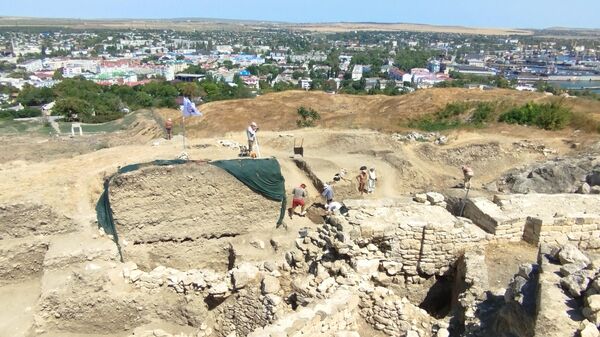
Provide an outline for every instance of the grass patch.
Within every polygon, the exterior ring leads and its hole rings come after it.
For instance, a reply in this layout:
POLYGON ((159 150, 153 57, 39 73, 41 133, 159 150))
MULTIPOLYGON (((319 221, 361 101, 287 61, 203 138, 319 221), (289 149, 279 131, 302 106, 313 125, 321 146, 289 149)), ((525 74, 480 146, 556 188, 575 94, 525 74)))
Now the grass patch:
POLYGON ((570 125, 575 129, 584 130, 582 131, 593 133, 600 133, 600 121, 597 120, 589 116, 588 114, 580 112, 573 112, 571 116, 570 125))
POLYGON ((6 135, 25 134, 48 135, 54 132, 52 128, 44 123, 33 121, 24 121, 4 120, 0 120, 0 134, 6 135))
MULTIPOLYGON (((135 121, 136 117, 136 113, 132 113, 123 117, 123 118, 108 122, 99 124, 82 124, 83 133, 110 133, 125 130, 135 121)), ((58 122, 61 133, 71 133, 71 122, 58 122)))

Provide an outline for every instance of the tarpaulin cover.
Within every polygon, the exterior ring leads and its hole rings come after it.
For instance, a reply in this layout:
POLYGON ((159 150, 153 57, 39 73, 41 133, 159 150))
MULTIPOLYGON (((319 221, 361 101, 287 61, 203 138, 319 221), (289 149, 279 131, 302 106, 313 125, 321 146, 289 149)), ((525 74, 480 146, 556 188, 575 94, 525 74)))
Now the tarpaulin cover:
POLYGON ((278 161, 274 158, 265 158, 263 159, 246 159, 226 160, 212 161, 211 164, 223 169, 238 179, 256 193, 258 193, 269 199, 281 202, 281 206, 280 215, 276 225, 282 225, 285 214, 286 205, 285 182, 284 178, 281 173, 281 169, 278 161))

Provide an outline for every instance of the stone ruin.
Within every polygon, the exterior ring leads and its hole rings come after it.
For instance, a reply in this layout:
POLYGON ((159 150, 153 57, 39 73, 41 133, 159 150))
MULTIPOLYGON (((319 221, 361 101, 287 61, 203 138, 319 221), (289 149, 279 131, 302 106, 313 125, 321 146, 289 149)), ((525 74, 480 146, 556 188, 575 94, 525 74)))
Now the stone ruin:
POLYGON ((117 336, 209 336, 222 337, 245 336, 400 336, 421 337, 474 336, 598 336, 599 317, 600 229, 599 213, 600 195, 498 195, 491 200, 477 197, 464 201, 464 215, 457 217, 455 201, 435 192, 403 198, 374 200, 345 200, 349 215, 334 214, 313 225, 294 230, 274 229, 280 204, 261 197, 218 168, 187 165, 147 168, 122 175, 111 184, 111 200, 124 259, 121 263, 115 245, 101 232, 93 236, 92 244, 80 245, 68 252, 57 248, 73 238, 74 225, 48 208, 30 205, 5 205, 2 209, 30 215, 20 222, 5 215, 0 222, 0 250, 6 252, 0 260, 0 280, 6 284, 33 277, 41 278, 41 295, 36 308, 31 335, 58 334, 91 334, 117 336), (490 284, 484 250, 488 244, 523 241, 540 247, 537 263, 521 265, 508 285, 490 284))

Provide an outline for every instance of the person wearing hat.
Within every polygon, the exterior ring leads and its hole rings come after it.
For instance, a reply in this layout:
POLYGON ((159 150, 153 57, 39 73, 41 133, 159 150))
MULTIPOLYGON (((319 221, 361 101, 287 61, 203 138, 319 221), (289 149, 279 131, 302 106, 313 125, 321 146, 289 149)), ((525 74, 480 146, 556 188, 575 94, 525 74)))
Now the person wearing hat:
POLYGON ((248 146, 248 151, 250 154, 253 150, 253 146, 256 140, 256 133, 258 130, 257 124, 255 122, 251 122, 251 123, 247 129, 246 134, 247 132, 248 146))
POLYGON ((293 199, 291 208, 288 208, 288 214, 291 220, 297 206, 301 206, 301 211, 300 216, 305 216, 306 213, 305 208, 305 199, 307 196, 306 186, 303 182, 299 187, 295 187, 292 191, 293 199))
POLYGON ((367 191, 369 193, 373 193, 375 188, 375 183, 377 180, 377 175, 374 167, 371 167, 368 172, 367 191))
POLYGON ((172 131, 173 123, 171 118, 168 118, 166 122, 165 123, 165 127, 167 134, 167 140, 170 140, 172 137, 172 131))
POLYGON ((464 188, 466 189, 470 189, 471 187, 471 179, 473 178, 474 174, 474 172, 472 168, 466 165, 463 165, 461 168, 463 173, 464 183, 464 188))
POLYGON ((366 188, 366 184, 368 179, 367 167, 365 166, 361 166, 359 173, 356 177, 357 182, 358 186, 358 192, 359 190, 361 196, 366 192, 367 192, 366 188))

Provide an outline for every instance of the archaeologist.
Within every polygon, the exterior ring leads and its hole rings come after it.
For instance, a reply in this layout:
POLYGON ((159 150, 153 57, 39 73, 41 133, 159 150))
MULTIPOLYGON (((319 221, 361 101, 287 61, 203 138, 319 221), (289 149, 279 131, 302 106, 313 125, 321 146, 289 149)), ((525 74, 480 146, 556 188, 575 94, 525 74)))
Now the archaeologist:
POLYGON ((292 191, 293 198, 292 203, 292 207, 288 208, 288 212, 290 219, 292 218, 294 213, 297 206, 301 206, 301 211, 299 215, 301 216, 305 216, 306 215, 305 206, 305 199, 307 196, 306 186, 303 182, 299 187, 295 187, 292 191))
POLYGON ((167 135, 167 140, 171 140, 172 136, 172 132, 173 124, 171 117, 170 119, 169 117, 165 123, 165 127, 167 135))
POLYGON ((375 183, 377 180, 377 175, 374 167, 371 167, 368 172, 367 192, 369 193, 373 193, 375 188, 375 183))
POLYGON ((324 198, 325 197, 326 202, 326 206, 333 201, 334 195, 333 187, 332 186, 332 182, 325 183, 321 194, 324 198))
POLYGON ((334 214, 339 211, 342 214, 347 213, 347 210, 345 206, 341 203, 340 202, 332 201, 325 207, 327 216, 328 215, 330 215, 334 214))
POLYGON ((333 180, 334 183, 340 182, 342 180, 349 182, 352 180, 345 178, 346 174, 347 176, 347 171, 345 168, 341 168, 339 172, 334 175, 333 180))
POLYGON ((253 152, 253 146, 256 141, 256 133, 258 130, 257 124, 255 122, 251 122, 246 131, 246 133, 248 141, 248 149, 249 153, 253 152))
POLYGON ((367 170, 366 166, 362 166, 359 173, 356 177, 356 178, 358 185, 358 192, 359 190, 361 197, 366 191, 366 185, 368 177, 367 170))
POLYGON ((473 178, 474 174, 474 172, 472 168, 466 165, 463 165, 461 168, 463 173, 464 181, 464 188, 466 189, 470 189, 471 187, 471 179, 473 178))

